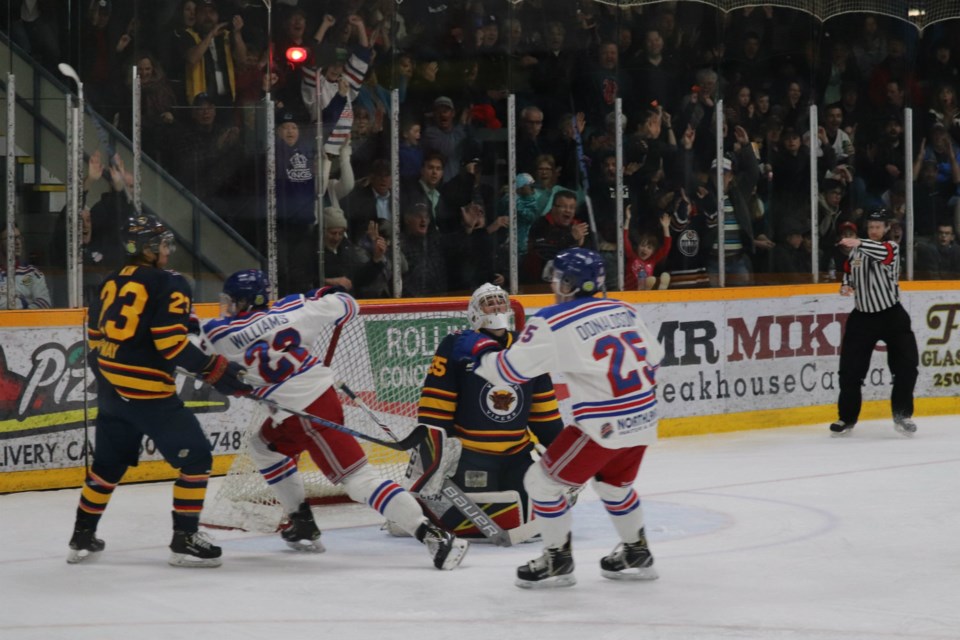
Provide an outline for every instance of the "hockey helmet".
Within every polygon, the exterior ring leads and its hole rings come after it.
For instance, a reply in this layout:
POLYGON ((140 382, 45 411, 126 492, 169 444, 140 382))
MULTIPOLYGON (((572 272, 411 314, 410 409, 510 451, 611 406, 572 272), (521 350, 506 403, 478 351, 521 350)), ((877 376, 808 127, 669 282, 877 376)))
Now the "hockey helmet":
POLYGON ((509 297, 506 291, 499 286, 489 283, 485 283, 475 290, 468 305, 467 315, 470 325, 474 330, 487 329, 496 330, 509 328, 509 297))
POLYGON ((129 217, 122 229, 122 236, 126 255, 130 257, 140 256, 145 249, 149 249, 155 254, 159 253, 161 245, 166 241, 171 253, 175 250, 174 235, 157 217, 149 214, 141 214, 129 217))
POLYGON ((248 308, 261 308, 266 306, 270 298, 271 288, 268 276, 260 269, 248 269, 235 272, 224 282, 221 297, 221 315, 230 316, 235 315, 238 310, 244 310, 248 308))
POLYGON ((605 282, 605 267, 602 257, 595 251, 577 247, 560 252, 554 260, 549 273, 555 295, 566 297, 585 297, 594 295, 604 288, 605 282))

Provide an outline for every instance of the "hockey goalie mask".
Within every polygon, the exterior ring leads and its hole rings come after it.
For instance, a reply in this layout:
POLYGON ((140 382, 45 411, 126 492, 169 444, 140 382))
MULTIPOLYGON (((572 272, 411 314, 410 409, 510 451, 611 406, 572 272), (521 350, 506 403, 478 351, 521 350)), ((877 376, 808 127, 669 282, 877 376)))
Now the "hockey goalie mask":
POLYGON ((509 328, 509 311, 510 307, 508 293, 500 287, 486 282, 474 292, 469 303, 467 313, 469 323, 474 330, 486 329, 497 330, 509 328))

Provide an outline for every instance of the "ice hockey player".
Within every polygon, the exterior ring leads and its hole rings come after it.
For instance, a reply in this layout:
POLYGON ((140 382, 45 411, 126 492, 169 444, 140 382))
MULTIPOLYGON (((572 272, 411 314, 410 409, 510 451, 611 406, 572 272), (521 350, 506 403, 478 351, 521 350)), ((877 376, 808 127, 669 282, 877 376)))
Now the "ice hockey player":
MULTIPOLYGON (((474 373, 470 364, 452 359, 454 350, 499 350, 509 347, 516 339, 516 332, 509 330, 510 301, 507 292, 498 286, 488 283, 480 286, 472 295, 467 312, 471 330, 450 334, 442 340, 434 355, 421 392, 417 422, 442 428, 449 437, 457 438, 462 446, 443 448, 443 467, 453 473, 451 480, 474 500, 502 528, 510 532, 515 543, 533 536, 532 526, 525 526, 531 519, 532 511, 523 482, 524 474, 534 461, 535 445, 541 451, 559 435, 563 425, 550 375, 544 374, 522 384, 492 384, 474 373)), ((486 539, 455 507, 439 498, 432 500, 421 491, 420 496, 426 506, 432 510, 444 527, 460 536, 486 539)), ((433 450, 432 443, 426 441, 411 459, 412 488, 423 486, 426 477, 416 474, 417 470, 438 468, 429 463, 433 450)))
POLYGON ((150 437, 165 460, 180 472, 173 486, 173 536, 169 564, 184 567, 219 567, 222 550, 197 530, 212 464, 211 446, 197 419, 176 394, 174 371, 177 366, 196 374, 223 394, 245 395, 253 389, 242 381, 243 368, 220 356, 209 356, 188 341, 187 328, 191 310, 191 289, 183 275, 165 269, 174 247, 172 233, 152 215, 131 216, 122 230, 128 264, 107 276, 90 308, 88 324, 89 363, 97 379, 97 415, 93 461, 82 488, 67 563, 76 564, 103 550, 106 544, 95 536, 96 528, 114 490, 129 466, 137 466, 143 436, 150 437))
MULTIPOLYGON (((339 287, 325 287, 302 294, 291 295, 269 304, 270 286, 266 275, 258 269, 238 271, 225 281, 221 298, 221 318, 203 324, 203 335, 208 347, 233 362, 249 362, 247 380, 255 387, 254 396, 343 425, 344 411, 335 389, 333 372, 312 349, 327 327, 347 324, 360 311, 357 302, 339 287)), ((305 500, 305 489, 295 461, 304 450, 332 483, 342 485, 351 499, 375 509, 426 545, 437 569, 454 569, 462 560, 470 544, 428 522, 415 498, 392 480, 380 480, 368 465, 366 456, 353 436, 282 411, 268 419, 251 438, 250 455, 290 517, 290 526, 280 533, 291 549, 322 553, 321 533, 305 500)))
POLYGON ((538 312, 528 323, 517 341, 506 350, 476 348, 464 354, 470 359, 480 358, 475 372, 495 384, 521 384, 546 372, 561 372, 569 389, 573 424, 567 426, 528 471, 523 482, 533 502, 535 518, 545 546, 541 556, 518 568, 516 585, 527 588, 570 586, 575 583, 571 538, 571 515, 567 492, 592 480, 622 542, 600 562, 601 573, 606 578, 647 580, 657 578, 646 537, 640 499, 632 487, 647 447, 656 440, 658 424, 655 375, 664 351, 631 305, 612 299, 595 297, 604 287, 605 272, 602 258, 596 252, 579 247, 560 252, 553 263, 552 287, 557 303, 538 312))

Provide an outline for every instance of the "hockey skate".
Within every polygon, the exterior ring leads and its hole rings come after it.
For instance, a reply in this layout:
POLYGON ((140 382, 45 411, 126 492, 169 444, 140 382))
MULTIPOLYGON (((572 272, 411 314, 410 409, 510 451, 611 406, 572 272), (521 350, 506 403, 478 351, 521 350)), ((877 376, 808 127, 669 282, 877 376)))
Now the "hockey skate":
POLYGON ((517 568, 516 586, 529 589, 550 588, 571 586, 577 583, 573 573, 575 565, 572 556, 572 547, 569 533, 565 544, 559 548, 546 547, 541 556, 517 568))
POLYGON ((213 544, 205 533, 199 532, 186 532, 175 529, 170 547, 171 553, 168 562, 171 566, 204 568, 211 567, 219 567, 221 563, 220 557, 222 553, 221 548, 213 544))
POLYGON ((68 564, 74 564, 82 562, 89 558, 93 559, 100 552, 105 548, 105 544, 103 540, 96 538, 94 529, 82 528, 77 527, 74 532, 69 543, 70 551, 67 558, 68 564))
POLYGON ((648 548, 644 530, 641 527, 639 541, 632 543, 619 543, 611 554, 600 560, 601 573, 604 577, 615 580, 653 580, 659 577, 657 572, 653 567, 654 559, 648 548))
POLYGON ((894 427, 896 431, 905 436, 911 437, 916 433, 917 429, 916 423, 911 418, 905 417, 900 417, 898 418, 894 418, 894 427))
POLYGON ((842 420, 838 420, 830 425, 831 437, 844 437, 850 434, 856 423, 852 423, 848 424, 842 420))
POLYGON ((418 540, 425 544, 433 560, 436 569, 447 570, 455 569, 461 563, 469 548, 469 542, 458 538, 453 534, 442 529, 428 522, 424 522, 418 527, 415 536, 418 540))
POLYGON ((290 525, 281 532, 281 536, 290 548, 299 551, 314 553, 322 553, 326 550, 320 540, 321 532, 316 524, 308 502, 303 502, 297 511, 289 515, 290 525))

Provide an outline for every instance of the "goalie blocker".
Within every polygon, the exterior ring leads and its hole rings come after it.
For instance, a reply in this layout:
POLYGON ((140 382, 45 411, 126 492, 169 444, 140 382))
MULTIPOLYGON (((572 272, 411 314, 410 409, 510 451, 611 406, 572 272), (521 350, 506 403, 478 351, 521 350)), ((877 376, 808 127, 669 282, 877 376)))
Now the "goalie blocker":
POLYGON ((435 523, 460 538, 508 546, 530 540, 536 534, 524 519, 524 513, 532 511, 522 506, 520 494, 516 490, 466 493, 451 480, 457 469, 461 452, 460 439, 450 437, 440 429, 429 428, 430 436, 410 451, 410 458, 405 474, 403 484, 418 500, 435 523))

